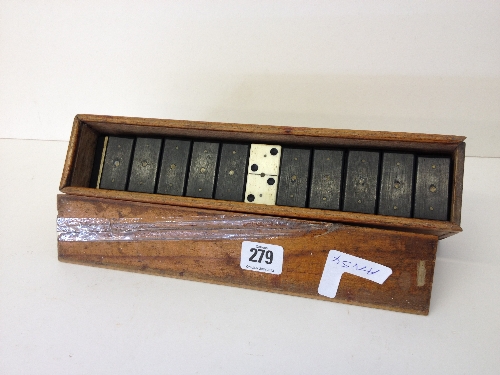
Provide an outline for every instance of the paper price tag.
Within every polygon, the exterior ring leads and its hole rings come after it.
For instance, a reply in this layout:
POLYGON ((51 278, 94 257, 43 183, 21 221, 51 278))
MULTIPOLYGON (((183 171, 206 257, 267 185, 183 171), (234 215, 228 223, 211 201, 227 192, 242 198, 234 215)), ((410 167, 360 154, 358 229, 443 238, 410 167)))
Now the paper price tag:
POLYGON ((275 274, 282 274, 283 256, 283 250, 282 246, 247 241, 243 241, 242 245, 240 267, 245 270, 275 274))
POLYGON ((335 250, 330 250, 325 265, 318 289, 318 294, 331 298, 335 298, 343 272, 345 272, 382 284, 392 273, 392 269, 388 267, 357 257, 335 250))

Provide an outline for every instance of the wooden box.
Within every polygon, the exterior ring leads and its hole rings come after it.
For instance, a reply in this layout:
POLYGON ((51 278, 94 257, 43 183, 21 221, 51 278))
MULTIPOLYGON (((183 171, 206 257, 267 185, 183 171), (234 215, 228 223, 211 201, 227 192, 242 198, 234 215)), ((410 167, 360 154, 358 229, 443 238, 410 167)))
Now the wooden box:
POLYGON ((252 230, 235 237, 225 237, 231 230, 226 222, 213 224, 220 237, 209 238, 189 237, 156 237, 126 236, 118 235, 79 239, 78 233, 70 239, 63 232, 58 241, 59 260, 64 261, 203 281, 420 314, 428 314, 437 240, 460 232, 461 201, 465 145, 464 137, 420 134, 284 127, 83 115, 76 115, 60 186, 63 195, 58 196, 58 216, 63 230, 74 219, 80 224, 95 220, 115 225, 126 223, 149 227, 174 221, 181 224, 191 220, 195 221, 193 233, 203 233, 204 220, 222 215, 230 221, 256 220, 252 230), (427 155, 443 155, 451 158, 451 176, 448 220, 442 221, 295 207, 260 205, 210 199, 98 189, 89 187, 97 140, 100 135, 116 135, 184 138, 230 142, 263 143, 316 148, 343 148, 409 152, 427 155), (318 287, 329 251, 334 249, 390 267, 393 273, 383 285, 349 274, 343 274, 336 298, 331 299, 318 294, 318 287), (253 240, 282 246, 285 252, 282 275, 245 271, 239 265, 242 240, 253 240), (265 220, 283 220, 274 233, 265 220), (281 233, 280 228, 297 227, 301 230, 281 233))
POLYGON ((67 155, 60 186, 61 192, 68 194, 182 206, 314 220, 318 220, 437 235, 441 239, 461 231, 460 225, 465 149, 464 137, 437 135, 363 131, 285 127, 199 122, 85 115, 77 115, 74 122, 67 155), (262 143, 312 147, 338 147, 364 149, 376 149, 446 155, 452 158, 452 176, 449 221, 428 220, 305 208, 258 205, 208 199, 95 189, 89 187, 97 140, 99 134, 166 137, 186 137, 192 139, 262 143))

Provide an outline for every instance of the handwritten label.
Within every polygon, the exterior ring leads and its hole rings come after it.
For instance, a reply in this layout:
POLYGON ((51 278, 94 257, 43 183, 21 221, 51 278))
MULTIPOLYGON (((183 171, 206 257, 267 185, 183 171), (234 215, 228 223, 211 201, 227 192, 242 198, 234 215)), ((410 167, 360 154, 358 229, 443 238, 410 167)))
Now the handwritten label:
POLYGON ((283 250, 282 246, 247 241, 243 241, 242 245, 240 267, 245 270, 275 274, 282 274, 283 256, 283 250))
POLYGON ((325 265, 320 283, 318 289, 318 294, 331 298, 336 296, 342 275, 345 272, 373 281, 382 285, 388 277, 392 274, 392 269, 388 267, 357 257, 335 250, 330 250, 325 265))

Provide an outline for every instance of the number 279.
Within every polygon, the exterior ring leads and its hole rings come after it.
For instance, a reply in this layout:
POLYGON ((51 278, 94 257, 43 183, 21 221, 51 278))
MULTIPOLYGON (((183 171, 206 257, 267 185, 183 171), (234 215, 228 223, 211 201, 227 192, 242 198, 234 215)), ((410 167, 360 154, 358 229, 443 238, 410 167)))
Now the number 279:
POLYGON ((262 249, 251 248, 249 251, 253 253, 249 259, 249 261, 261 263, 264 257, 264 255, 266 259, 264 263, 271 264, 273 260, 273 253, 270 249, 266 251, 262 249), (258 256, 259 252, 261 254, 258 256), (259 257, 258 258, 258 259, 255 258, 259 257))

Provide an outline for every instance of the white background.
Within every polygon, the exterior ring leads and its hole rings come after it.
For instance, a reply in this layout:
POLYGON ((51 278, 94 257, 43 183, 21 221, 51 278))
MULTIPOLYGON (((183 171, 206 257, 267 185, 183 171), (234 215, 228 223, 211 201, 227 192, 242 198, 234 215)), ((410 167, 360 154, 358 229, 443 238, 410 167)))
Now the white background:
POLYGON ((500 1, 324 1, 285 2, 253 1, 170 2, 164 1, 89 1, 0 1, 0 137, 34 139, 67 140, 72 119, 76 113, 85 113, 263 124, 420 132, 465 135, 469 137, 467 156, 500 156, 498 129, 500 118, 500 1))
POLYGON ((496 374, 500 366, 500 253, 499 248, 500 158, 500 1, 412 2, 390 1, 286 2, 200 2, 0 1, 0 139, 0 152, 0 374, 249 374, 262 373, 311 374, 352 373, 395 374, 496 374), (282 125, 402 131, 467 135, 462 233, 439 242, 430 315, 424 317, 233 288, 59 263, 56 251, 56 195, 73 118, 76 113, 86 113, 282 125))

